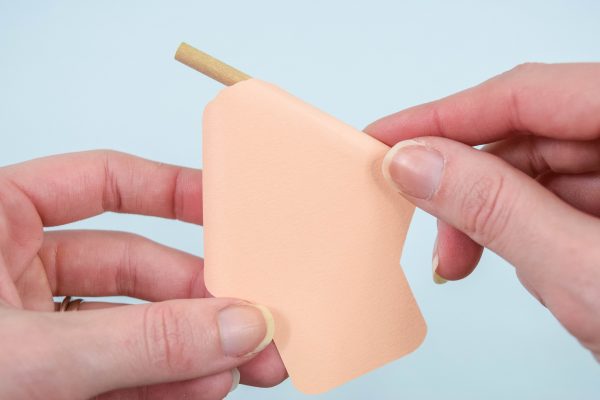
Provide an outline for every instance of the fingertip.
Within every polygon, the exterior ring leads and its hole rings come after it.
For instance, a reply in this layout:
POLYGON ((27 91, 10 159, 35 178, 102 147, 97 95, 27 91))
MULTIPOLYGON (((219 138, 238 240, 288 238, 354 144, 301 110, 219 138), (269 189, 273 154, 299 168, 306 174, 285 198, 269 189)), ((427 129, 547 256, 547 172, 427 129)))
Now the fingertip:
POLYGON ((443 284, 447 282, 447 280, 439 275, 437 271, 439 266, 438 242, 438 240, 437 236, 436 238, 433 249, 432 266, 432 276, 434 283, 439 284, 443 284))
POLYGON ((218 325, 221 341, 221 347, 225 355, 236 357, 250 357, 264 349, 272 341, 274 333, 274 320, 272 315, 266 307, 259 305, 247 303, 234 303, 218 311, 218 325))
POLYGON ((402 141, 425 135, 424 133, 426 126, 423 125, 424 119, 421 115, 425 105, 420 105, 403 110, 380 118, 366 126, 362 131, 390 146, 402 141))
MULTIPOLYGON (((418 149, 423 148, 423 144, 415 140, 405 140, 397 143, 387 152, 383 159, 381 169, 382 167, 382 173, 387 183, 396 190, 400 192, 404 192, 402 182, 402 177, 398 177, 396 173, 398 169, 396 164, 404 164, 412 169, 414 165, 422 165, 422 163, 416 161, 413 152, 409 153, 408 157, 397 158, 398 153, 407 147, 416 146, 418 149)), ((422 179, 418 179, 419 183, 423 180, 422 179)))
POLYGON ((388 121, 393 114, 391 115, 385 116, 378 119, 372 122, 366 126, 363 130, 366 133, 372 136, 376 136, 379 132, 385 130, 388 121))
POLYGON ((230 393, 236 389, 239 385, 241 376, 238 368, 234 368, 231 370, 232 380, 231 387, 229 391, 229 393, 230 393))
POLYGON ((286 379, 288 376, 285 366, 284 366, 277 349, 272 342, 261 352, 254 358, 239 367, 241 375, 240 383, 257 387, 271 387, 277 385, 286 379))
POLYGON ((434 267, 434 282, 441 283, 463 279, 472 273, 479 261, 483 252, 483 248, 463 233, 450 225, 442 221, 438 221, 438 237, 434 252, 433 269, 434 267))
POLYGON ((254 351, 255 354, 261 351, 268 345, 272 343, 275 331, 275 321, 273 316, 270 310, 266 307, 262 305, 254 304, 252 305, 257 308, 261 313, 265 321, 266 330, 263 340, 259 344, 254 351))

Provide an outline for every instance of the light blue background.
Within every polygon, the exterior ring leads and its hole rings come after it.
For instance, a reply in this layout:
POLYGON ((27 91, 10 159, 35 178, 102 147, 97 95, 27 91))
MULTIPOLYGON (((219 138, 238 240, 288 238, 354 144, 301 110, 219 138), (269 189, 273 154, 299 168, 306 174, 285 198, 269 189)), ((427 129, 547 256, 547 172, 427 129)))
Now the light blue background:
MULTIPOLYGON (((0 164, 8 164, 44 155, 96 148, 112 148, 171 163, 201 167, 201 114, 204 106, 222 86, 172 61, 177 46, 182 39, 222 58, 253 75, 275 83, 359 129, 379 116, 463 89, 525 61, 557 62, 600 59, 600 3, 593 1, 513 1, 493 2, 442 1, 416 2, 348 1, 310 2, 220 1, 190 2, 109 1, 95 2, 72 1, 58 2, 0 1, 0 164)), ((431 283, 430 260, 435 231, 434 219, 417 211, 403 258, 405 271, 428 322, 429 332, 424 345, 415 353, 317 398, 328 399, 563 399, 600 398, 600 369, 589 354, 518 283, 513 268, 491 253, 486 253, 477 272, 462 282, 438 286, 431 283)), ((148 217, 104 215, 72 226, 132 231, 195 254, 202 255, 202 231, 200 227, 148 217)), ((242 387, 232 394, 231 399, 305 399, 287 382, 276 388, 266 390, 242 387)))

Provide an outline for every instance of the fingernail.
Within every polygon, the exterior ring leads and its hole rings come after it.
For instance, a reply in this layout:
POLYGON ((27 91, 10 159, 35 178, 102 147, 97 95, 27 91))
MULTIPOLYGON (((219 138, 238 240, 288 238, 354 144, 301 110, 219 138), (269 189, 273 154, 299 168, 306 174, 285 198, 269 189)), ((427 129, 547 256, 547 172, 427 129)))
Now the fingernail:
POLYGON ((239 385, 240 379, 240 373, 238 369, 237 368, 233 368, 231 371, 232 377, 232 385, 229 391, 229 393, 230 393, 236 389, 239 385))
POLYGON ((438 244, 438 239, 436 238, 434 245, 432 263, 432 271, 433 279, 434 283, 439 284, 443 284, 447 282, 448 281, 437 273, 437 269, 439 265, 438 244))
POLYGON ((439 185, 444 165, 444 159, 440 152, 414 140, 408 140, 396 144, 387 154, 384 159, 382 167, 383 173, 388 182, 399 191, 410 196, 420 199, 430 199, 436 191, 439 185))
POLYGON ((226 355, 240 357, 238 356, 250 355, 259 352, 265 348, 272 340, 274 332, 274 321, 272 315, 265 306, 246 304, 236 304, 227 307, 220 311, 218 317, 218 321, 221 340, 223 351, 226 355))

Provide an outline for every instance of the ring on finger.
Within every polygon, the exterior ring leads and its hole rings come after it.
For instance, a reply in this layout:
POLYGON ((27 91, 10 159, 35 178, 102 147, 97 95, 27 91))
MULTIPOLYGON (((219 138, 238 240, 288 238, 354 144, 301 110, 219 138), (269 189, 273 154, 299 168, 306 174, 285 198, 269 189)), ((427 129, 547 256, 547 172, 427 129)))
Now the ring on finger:
POLYGON ((58 311, 59 312, 75 311, 79 310, 80 306, 83 301, 83 299, 81 299, 71 300, 71 296, 65 296, 65 297, 60 304, 58 311))

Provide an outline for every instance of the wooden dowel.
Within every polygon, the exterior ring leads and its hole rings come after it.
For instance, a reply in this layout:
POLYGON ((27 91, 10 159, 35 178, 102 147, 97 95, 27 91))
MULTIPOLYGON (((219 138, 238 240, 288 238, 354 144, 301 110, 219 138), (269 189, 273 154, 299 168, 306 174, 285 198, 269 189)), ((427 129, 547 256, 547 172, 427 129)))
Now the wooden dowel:
POLYGON ((251 79, 250 76, 195 48, 185 43, 181 43, 175 55, 175 59, 180 62, 225 85, 229 86, 244 80, 251 79))

